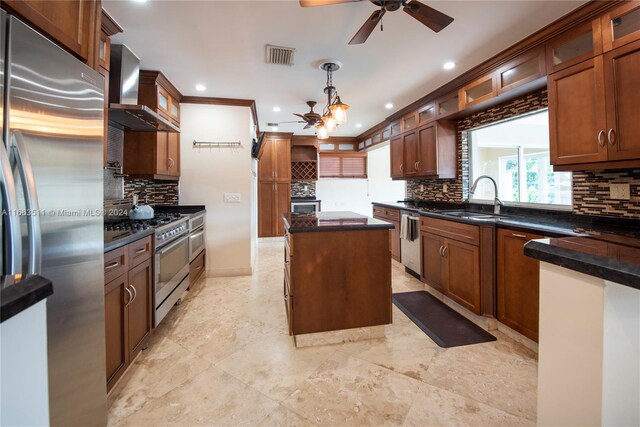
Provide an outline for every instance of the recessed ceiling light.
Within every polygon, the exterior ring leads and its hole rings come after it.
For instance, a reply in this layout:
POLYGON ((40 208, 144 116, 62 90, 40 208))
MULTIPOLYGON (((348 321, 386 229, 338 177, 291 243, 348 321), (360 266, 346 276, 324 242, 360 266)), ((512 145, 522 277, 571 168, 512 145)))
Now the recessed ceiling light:
POLYGON ((392 109, 394 107, 393 103, 389 102, 387 103, 386 103, 384 107, 387 109, 392 109))
POLYGON ((196 90, 200 92, 205 91, 207 87, 202 84, 197 84, 195 87, 196 90))
POLYGON ((356 128, 362 128, 362 124, 360 123, 358 123, 354 126, 356 126, 356 128))
POLYGON ((276 126, 272 126, 271 129, 271 131, 276 132, 280 129, 276 126))
POLYGON ((280 107, 276 106, 274 108, 273 106, 273 111, 275 112, 279 112, 281 111, 280 107))
POLYGON ((451 70, 456 67, 455 66, 456 64, 454 62, 450 61, 443 63, 443 69, 447 70, 451 70))
POLYGON ((146 0, 131 0, 138 3, 145 3, 148 1, 146 0))

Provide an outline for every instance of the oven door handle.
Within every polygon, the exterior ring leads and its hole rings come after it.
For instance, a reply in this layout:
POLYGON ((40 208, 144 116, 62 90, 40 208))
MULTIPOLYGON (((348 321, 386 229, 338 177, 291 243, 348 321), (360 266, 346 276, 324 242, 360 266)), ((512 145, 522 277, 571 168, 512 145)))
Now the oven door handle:
POLYGON ((177 246, 185 241, 189 236, 185 235, 186 236, 182 237, 169 245, 161 248, 158 250, 158 254, 161 255, 177 246))
POLYGON ((192 239, 201 236, 205 232, 204 228, 199 231, 196 232, 189 235, 189 238, 192 239))

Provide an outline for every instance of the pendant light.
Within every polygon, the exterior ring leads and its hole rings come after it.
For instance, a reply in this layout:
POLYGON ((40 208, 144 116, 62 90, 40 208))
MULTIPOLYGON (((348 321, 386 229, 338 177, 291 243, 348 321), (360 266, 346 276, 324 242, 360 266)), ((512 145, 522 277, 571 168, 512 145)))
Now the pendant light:
POLYGON ((330 133, 334 131, 339 125, 347 123, 347 111, 350 107, 342 102, 332 82, 332 73, 341 68, 341 64, 336 61, 331 62, 325 62, 319 67, 327 73, 327 80, 324 92, 327 96, 327 104, 324 109, 322 117, 322 123, 316 127, 318 139, 327 139, 330 133))
POLYGON ((338 95, 336 95, 336 98, 333 104, 328 107, 337 124, 343 124, 347 123, 347 111, 349 108, 349 106, 343 103, 338 95))
POLYGON ((329 133, 323 122, 322 124, 316 126, 317 138, 321 140, 325 140, 329 138, 329 133))

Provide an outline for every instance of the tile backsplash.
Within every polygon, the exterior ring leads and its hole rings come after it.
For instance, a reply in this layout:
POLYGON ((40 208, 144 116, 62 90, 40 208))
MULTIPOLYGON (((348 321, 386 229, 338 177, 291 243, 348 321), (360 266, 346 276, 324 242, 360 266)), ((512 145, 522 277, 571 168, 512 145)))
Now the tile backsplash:
POLYGON ((291 197, 316 197, 316 181, 291 181, 291 197))
MULTIPOLYGON (((406 199, 459 202, 464 200, 468 197, 469 179, 469 158, 467 130, 548 107, 547 91, 545 89, 522 97, 513 101, 476 113, 458 121, 458 178, 445 180, 433 179, 407 180, 406 199)), ((585 171, 573 173, 573 212, 578 214, 601 215, 615 217, 640 218, 640 169, 622 169, 605 171, 585 171), (626 183, 630 185, 630 200, 614 200, 610 198, 609 187, 610 183, 626 183)))
MULTIPOLYGON (((146 193, 148 203, 158 205, 174 205, 179 203, 179 183, 176 181, 165 181, 114 176, 117 172, 107 168, 104 173, 104 189, 105 207, 109 207, 125 205, 131 205, 133 194, 143 191, 146 193)), ((110 126, 108 130, 108 135, 107 158, 109 162, 117 162, 122 166, 123 160, 124 132, 117 128, 110 126)))

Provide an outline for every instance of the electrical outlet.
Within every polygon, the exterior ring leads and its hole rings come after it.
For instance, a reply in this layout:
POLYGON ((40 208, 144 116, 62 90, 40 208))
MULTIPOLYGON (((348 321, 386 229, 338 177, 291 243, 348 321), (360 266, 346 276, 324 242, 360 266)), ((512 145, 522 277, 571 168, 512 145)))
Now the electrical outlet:
POLYGON ((305 192, 308 191, 308 185, 304 185, 304 190, 305 192))
POLYGON ((240 203, 241 201, 241 194, 239 193, 224 193, 224 203, 240 203))
POLYGON ((425 187, 424 184, 420 184, 420 191, 423 192, 425 188, 423 187, 425 187))
POLYGON ((626 183, 610 183, 610 198, 618 200, 630 200, 630 184, 626 183))
POLYGON ((443 193, 447 193, 448 191, 448 185, 449 184, 445 183, 443 185, 443 193))

